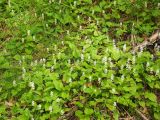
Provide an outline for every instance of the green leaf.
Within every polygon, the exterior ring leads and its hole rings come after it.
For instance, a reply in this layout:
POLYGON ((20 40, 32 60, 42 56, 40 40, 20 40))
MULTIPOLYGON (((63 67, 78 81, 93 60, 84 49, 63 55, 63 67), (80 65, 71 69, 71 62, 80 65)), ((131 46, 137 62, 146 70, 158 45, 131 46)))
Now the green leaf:
POLYGON ((2 114, 3 113, 4 115, 6 107, 7 106, 3 105, 1 106, 0 107, 0 114, 2 114))
POLYGON ((146 92, 145 94, 145 98, 147 98, 152 101, 155 102, 157 102, 157 99, 155 94, 153 93, 146 92))
POLYGON ((53 82, 56 89, 60 91, 64 90, 63 89, 63 85, 61 81, 55 80, 53 82))
POLYGON ((86 115, 90 115, 94 113, 93 109, 89 108, 85 108, 84 112, 86 115))
POLYGON ((119 113, 116 109, 113 113, 114 120, 118 120, 119 117, 119 113))
POLYGON ((75 113, 76 116, 80 118, 82 118, 83 114, 83 112, 79 110, 78 109, 75 113))

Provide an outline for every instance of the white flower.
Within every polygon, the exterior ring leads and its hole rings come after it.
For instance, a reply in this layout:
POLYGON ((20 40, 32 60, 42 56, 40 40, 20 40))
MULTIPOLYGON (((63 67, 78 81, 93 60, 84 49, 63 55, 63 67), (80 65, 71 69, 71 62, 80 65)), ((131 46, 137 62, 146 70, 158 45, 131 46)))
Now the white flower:
POLYGON ((29 88, 30 86, 33 91, 35 88, 34 82, 29 82, 29 88))
POLYGON ((149 67, 150 65, 149 61, 148 63, 147 61, 146 67, 149 67))
POLYGON ((91 58, 91 57, 89 54, 88 59, 89 62, 91 58))
POLYGON ((20 59, 19 61, 19 65, 22 65, 22 61, 20 59))
POLYGON ((37 17, 37 13, 33 14, 36 16, 34 17, 37 17))
POLYGON ((27 30, 27 35, 30 36, 30 30, 27 30))
POLYGON ((112 73, 111 78, 112 82, 114 79, 114 75, 112 73))
POLYGON ((7 53, 7 51, 4 47, 4 53, 7 53))
POLYGON ((78 21, 80 18, 79 14, 77 17, 78 21))
POLYGON ((16 86, 17 85, 15 79, 13 82, 13 86, 16 86))
POLYGON ((53 91, 51 91, 50 94, 51 97, 53 97, 53 91))
POLYGON ((115 93, 116 92, 115 88, 112 88, 112 93, 115 93))
POLYGON ((14 10, 11 10, 11 13, 14 14, 14 10))
POLYGON ((112 60, 111 57, 108 58, 109 62, 113 61, 112 60))
POLYGON ((111 61, 110 63, 110 67, 113 67, 113 63, 111 61))
POLYGON ((31 66, 35 65, 33 64, 35 63, 31 62, 31 66))
POLYGON ((82 53, 81 55, 81 59, 83 62, 84 58, 84 55, 82 53))
POLYGON ((71 62, 70 58, 69 60, 68 58, 68 64, 72 63, 71 62))
POLYGON ((56 102, 60 102, 60 100, 62 99, 58 98, 57 97, 56 102))
POLYGON ((64 113, 64 111, 62 109, 60 113, 61 113, 62 116, 64 113))
POLYGON ((129 57, 127 60, 127 64, 129 64, 131 60, 130 59, 129 57))
POLYGON ((33 102, 32 100, 32 106, 36 105, 35 104, 34 100, 33 102))
POLYGON ((92 44, 92 40, 89 40, 88 43, 91 44, 92 44))
POLYGON ((70 33, 68 29, 67 31, 67 35, 70 35, 70 33))
POLYGON ((25 59, 25 56, 22 56, 22 61, 26 60, 25 59))
POLYGON ((97 62, 95 60, 94 62, 94 66, 96 66, 97 62))
POLYGON ((139 58, 142 54, 141 50, 139 53, 138 51, 138 56, 139 58))
POLYGON ((35 67, 36 66, 38 62, 37 61, 36 59, 34 62, 35 67))
POLYGON ((54 64, 56 64, 56 59, 54 59, 54 64))
POLYGON ((129 68, 129 64, 127 62, 126 67, 128 70, 129 68))
POLYGON ((122 82, 124 79, 124 75, 122 75, 121 78, 122 82))
POLYGON ((73 67, 71 67, 70 70, 71 73, 73 71, 73 67))
POLYGON ((140 52, 143 52, 143 47, 140 47, 140 52))
POLYGON ((25 75, 26 71, 26 70, 23 66, 22 68, 22 71, 25 75))
POLYGON ((108 48, 106 48, 105 53, 108 53, 109 49, 108 51, 108 48))
POLYGON ((64 41, 60 42, 63 44, 61 45, 64 45, 64 41))
POLYGON ((46 65, 44 62, 43 65, 44 69, 46 65))
POLYGON ((91 22, 91 17, 90 18, 89 16, 88 21, 91 22))
POLYGON ((85 46, 84 45, 82 51, 84 54, 85 50, 85 46))
POLYGON ((117 49, 116 44, 113 43, 113 48, 116 50, 117 49))
POLYGON ((79 59, 77 59, 77 64, 79 64, 79 59))
POLYGON ((84 85, 83 88, 84 91, 86 89, 86 85, 84 85))
POLYGON ((98 82, 100 83, 101 82, 101 78, 98 78, 98 82))
POLYGON ((55 45, 54 48, 55 52, 57 49, 57 45, 55 45))
POLYGON ((107 57, 106 56, 102 58, 102 63, 106 63, 107 61, 107 57))
POLYGON ((134 73, 136 73, 136 69, 134 67, 133 72, 134 73))
POLYGON ((11 7, 10 0, 8 0, 8 6, 11 7))
POLYGON ((83 72, 82 75, 83 77, 85 74, 85 72, 83 72))
POLYGON ((124 65, 121 65, 121 69, 125 68, 124 67, 124 65))
POLYGON ((59 0, 59 4, 61 4, 61 2, 63 1, 59 0))
POLYGON ((78 1, 74 1, 74 6, 76 6, 77 2, 78 1))
POLYGON ((126 49, 126 44, 124 44, 123 46, 123 50, 125 53, 126 49))
POLYGON ((122 24, 124 23, 120 22, 120 26, 122 26, 122 24))
POLYGON ((46 27, 48 27, 48 24, 46 24, 46 27))
POLYGON ((43 63, 43 59, 39 59, 41 60, 38 62, 43 63))
POLYGON ((56 17, 54 23, 55 21, 55 26, 57 24, 57 20, 56 17))
POLYGON ((113 105, 116 107, 117 105, 117 103, 115 101, 113 105))
POLYGON ((49 48, 47 48, 47 52, 49 52, 49 48))
POLYGON ((97 92, 96 88, 95 90, 94 88, 94 92, 97 92))
POLYGON ((32 37, 35 42, 36 37, 35 39, 35 36, 32 37))
POLYGON ((42 13, 42 19, 44 19, 44 13, 42 13))
POLYGON ((145 0, 145 6, 147 9, 147 2, 145 0))
POLYGON ((58 54, 58 59, 60 59, 61 53, 60 51, 58 54))
POLYGON ((93 16, 95 11, 93 10, 92 10, 92 14, 93 16))
POLYGON ((104 72, 106 75, 108 71, 105 67, 104 72))
POLYGON ((92 79, 92 76, 89 76, 89 81, 93 80, 92 79))
POLYGON ((38 107, 39 111, 41 108, 41 104, 39 104, 38 107))
POLYGON ((25 74, 23 72, 22 76, 23 80, 25 78, 25 74))
POLYGON ((117 3, 115 2, 117 1, 114 1, 114 5, 115 7, 117 3))
POLYGON ((22 38, 22 43, 24 43, 24 38, 22 38))
POLYGON ((156 75, 159 75, 159 71, 160 72, 158 68, 156 71, 156 75))
POLYGON ((160 7, 160 3, 158 3, 158 7, 160 7))
POLYGON ((86 35, 84 39, 86 40, 88 37, 86 35))
POLYGON ((151 57, 153 61, 154 59, 154 55, 152 53, 151 57))
POLYGON ((97 20, 96 24, 99 25, 99 20, 97 20))
POLYGON ((45 58, 42 59, 43 61, 44 64, 46 61, 46 59, 45 58))
POLYGON ((128 69, 131 70, 131 66, 129 65, 128 64, 128 69))
POLYGON ((80 25, 79 29, 82 30, 82 26, 80 25))
POLYGON ((132 58, 133 64, 135 64, 136 60, 135 54, 132 58))
POLYGON ((105 11, 103 9, 102 13, 105 14, 105 11))
POLYGON ((50 107, 48 108, 51 113, 53 109, 52 106, 48 106, 50 107))
POLYGON ((72 78, 69 78, 69 82, 71 83, 72 82, 72 78))

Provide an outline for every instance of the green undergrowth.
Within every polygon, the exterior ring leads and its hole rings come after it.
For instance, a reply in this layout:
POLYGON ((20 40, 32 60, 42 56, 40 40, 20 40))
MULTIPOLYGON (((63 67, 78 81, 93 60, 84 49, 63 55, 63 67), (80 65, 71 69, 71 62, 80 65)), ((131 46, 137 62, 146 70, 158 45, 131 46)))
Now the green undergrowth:
MULTIPOLYGON (((147 36, 151 35, 152 32, 160 26, 159 15, 160 17, 160 4, 155 0, 150 1, 148 0, 118 0, 114 1, 110 0, 105 1, 91 0, 81 0, 76 1, 70 0, 48 0, 8 0, 8 2, 1 0, 0 3, 0 40, 0 120, 4 120, 8 119, 15 120, 55 120, 59 119, 95 120, 118 119, 123 118, 142 119, 141 113, 150 119, 158 120, 160 117, 160 59, 156 58, 152 54, 145 50, 136 53, 131 52, 133 40, 131 36, 134 35, 134 42, 141 42, 147 36)), ((157 56, 160 56, 160 52, 157 50, 157 56)))

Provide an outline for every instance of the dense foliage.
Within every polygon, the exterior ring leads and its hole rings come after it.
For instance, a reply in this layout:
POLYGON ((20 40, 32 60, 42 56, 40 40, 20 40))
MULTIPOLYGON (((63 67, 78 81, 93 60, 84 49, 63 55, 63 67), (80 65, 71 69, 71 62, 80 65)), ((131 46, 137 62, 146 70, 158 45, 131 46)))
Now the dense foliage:
MULTIPOLYGON (((99 120, 129 118, 140 119, 139 111, 146 117, 159 120, 160 116, 160 59, 156 58, 152 54, 145 50, 135 53, 131 52, 131 43, 143 41, 145 37, 151 35, 152 32, 160 26, 160 5, 159 0, 100 0, 79 0, 77 1, 71 0, 9 0, 0 0, 0 40, 0 119, 4 120, 8 119, 17 120, 40 120, 52 119, 50 120, 63 119, 99 120)), ((158 57, 160 52, 157 50, 158 57)))

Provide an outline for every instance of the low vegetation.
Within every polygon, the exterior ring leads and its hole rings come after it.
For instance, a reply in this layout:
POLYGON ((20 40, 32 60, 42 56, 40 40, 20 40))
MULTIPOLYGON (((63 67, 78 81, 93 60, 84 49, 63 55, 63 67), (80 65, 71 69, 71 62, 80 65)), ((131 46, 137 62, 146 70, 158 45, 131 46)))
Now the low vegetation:
POLYGON ((4 120, 8 119, 15 120, 84 120, 129 119, 143 119, 147 120, 152 119, 158 120, 160 116, 160 60, 159 58, 160 54, 158 45, 156 45, 154 53, 142 48, 139 52, 133 52, 132 50, 138 43, 143 41, 149 37, 154 31, 160 27, 160 5, 159 0, 100 0, 47 0, 7 0, 1 0, 0 3, 0 55, 0 119, 4 120))

